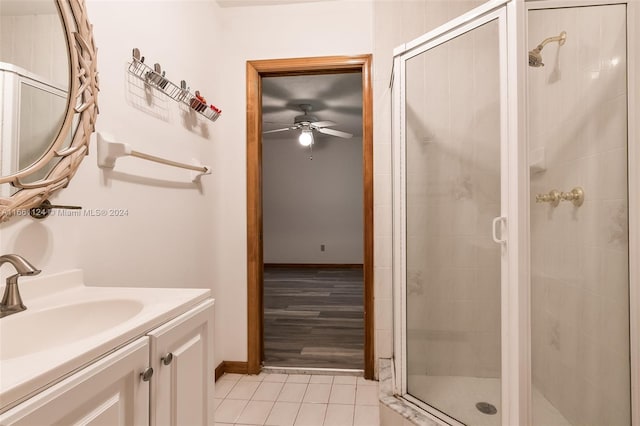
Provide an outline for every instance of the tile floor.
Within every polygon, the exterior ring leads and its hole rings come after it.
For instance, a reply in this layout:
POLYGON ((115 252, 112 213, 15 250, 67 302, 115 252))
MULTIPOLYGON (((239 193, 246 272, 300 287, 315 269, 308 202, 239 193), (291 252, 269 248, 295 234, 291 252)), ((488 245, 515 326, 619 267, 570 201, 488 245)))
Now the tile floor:
POLYGON ((378 382, 365 380, 361 377, 344 376, 261 373, 257 375, 226 374, 215 383, 215 417, 217 426, 228 425, 242 426, 249 425, 292 426, 379 426, 378 382))

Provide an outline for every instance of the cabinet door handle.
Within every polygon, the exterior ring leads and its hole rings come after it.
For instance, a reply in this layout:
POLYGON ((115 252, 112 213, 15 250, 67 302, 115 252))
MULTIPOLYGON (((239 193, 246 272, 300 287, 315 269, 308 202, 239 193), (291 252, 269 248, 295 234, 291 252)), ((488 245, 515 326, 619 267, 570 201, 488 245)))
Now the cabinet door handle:
POLYGON ((170 365, 173 359, 173 354, 170 352, 163 357, 161 359, 164 365, 170 365))
POLYGON ((143 381, 147 382, 150 381, 151 377, 153 376, 153 372, 154 372, 152 367, 149 367, 145 369, 140 375, 143 381))

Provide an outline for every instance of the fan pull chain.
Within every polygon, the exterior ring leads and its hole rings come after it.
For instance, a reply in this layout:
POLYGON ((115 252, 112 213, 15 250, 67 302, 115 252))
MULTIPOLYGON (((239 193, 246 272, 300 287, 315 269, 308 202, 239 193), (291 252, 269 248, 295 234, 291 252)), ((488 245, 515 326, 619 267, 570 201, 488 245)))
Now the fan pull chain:
POLYGON ((313 143, 309 145, 310 153, 309 160, 313 160, 313 143))

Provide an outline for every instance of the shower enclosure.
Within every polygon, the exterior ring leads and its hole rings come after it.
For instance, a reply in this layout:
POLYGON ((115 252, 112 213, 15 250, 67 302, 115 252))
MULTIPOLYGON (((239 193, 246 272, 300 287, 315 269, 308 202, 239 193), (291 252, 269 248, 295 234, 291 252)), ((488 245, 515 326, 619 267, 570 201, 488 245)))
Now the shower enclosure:
POLYGON ((640 149, 634 121, 639 117, 634 94, 639 90, 634 62, 638 49, 634 25, 640 15, 633 1, 565 0, 515 1, 491 1, 395 50, 393 93, 394 200, 394 353, 396 394, 429 417, 445 424, 494 425, 640 425, 640 411, 639 240, 640 149))

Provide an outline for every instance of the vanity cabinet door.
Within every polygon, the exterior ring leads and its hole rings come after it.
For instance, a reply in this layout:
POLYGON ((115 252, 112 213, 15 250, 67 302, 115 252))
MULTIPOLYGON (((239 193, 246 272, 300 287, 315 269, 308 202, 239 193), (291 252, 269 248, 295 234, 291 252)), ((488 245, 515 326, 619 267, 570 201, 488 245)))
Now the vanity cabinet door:
POLYGON ((148 403, 149 393, 149 382, 142 381, 141 374, 149 365, 149 337, 143 337, 77 372, 60 382, 0 415, 0 424, 4 426, 13 425, 31 426, 36 425, 91 425, 99 426, 149 425, 148 403))
POLYGON ((213 300, 207 300, 193 309, 149 333, 151 346, 150 361, 155 373, 151 385, 151 426, 173 425, 174 426, 187 425, 191 426, 213 424, 213 388, 214 384, 213 365, 213 300))

